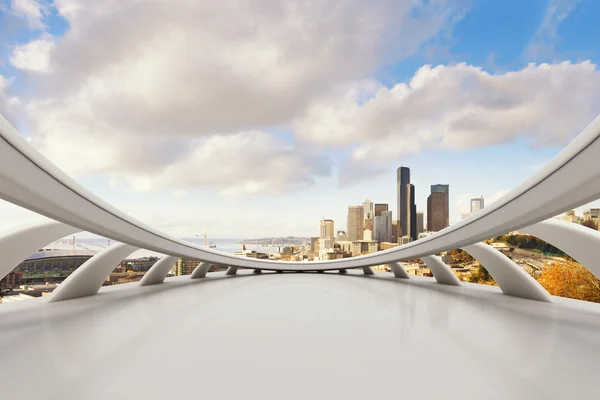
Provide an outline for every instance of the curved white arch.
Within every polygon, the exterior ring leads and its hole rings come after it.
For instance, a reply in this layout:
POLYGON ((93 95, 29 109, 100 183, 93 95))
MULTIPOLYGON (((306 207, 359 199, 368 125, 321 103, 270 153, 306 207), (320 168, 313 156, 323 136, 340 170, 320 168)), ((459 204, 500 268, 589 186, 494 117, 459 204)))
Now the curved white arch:
POLYGON ((168 273, 177 261, 178 257, 165 255, 152 266, 146 273, 143 277, 140 282, 140 286, 144 286, 163 283, 168 273))
POLYGON ((519 230, 527 233, 551 244, 569 255, 591 271, 596 277, 600 279, 600 232, 581 225, 564 221, 554 219, 550 219, 519 230))
POLYGON ((0 265, 0 279, 4 278, 10 272, 25 259, 47 244, 64 237, 81 231, 80 229, 58 222, 51 221, 22 229, 7 234, 0 237, 0 254, 2 258, 0 265))
POLYGON ((190 279, 194 279, 203 278, 205 277, 209 269, 212 264, 204 262, 202 262, 195 268, 190 277, 190 279))
POLYGON ((411 278, 410 277, 408 273, 402 266, 400 262, 393 262, 388 264, 390 268, 391 268, 393 273, 396 278, 407 279, 411 278))
POLYGON ((428 256, 420 258, 425 263, 432 273, 434 277, 438 283, 456 286, 460 286, 461 282, 448 265, 445 264, 440 257, 436 256, 428 256))
POLYGON ((0 117, 0 197, 11 202, 55 219, 122 242, 162 253, 244 268, 257 268, 268 270, 335 270, 383 264, 426 256, 470 244, 541 221, 562 212, 600 197, 600 163, 596 162, 600 155, 600 118, 596 118, 579 136, 556 157, 536 174, 497 202, 466 219, 424 239, 396 248, 361 257, 312 263, 298 263, 242 258, 208 249, 165 234, 131 218, 90 193, 61 171, 30 146, 7 121, 0 117))
POLYGON ((504 294, 534 300, 548 302, 552 302, 550 294, 533 278, 511 260, 489 245, 482 243, 478 243, 471 245, 462 247, 462 250, 466 251, 488 270, 504 294))
POLYGON ((236 275, 239 267, 231 266, 227 269, 226 274, 227 275, 236 275))
POLYGON ((125 244, 115 244, 105 249, 84 263, 54 290, 48 301, 50 303, 92 295, 96 294, 106 279, 121 261, 139 248, 125 244))
POLYGON ((362 269, 364 274, 367 275, 374 275, 374 272, 371 267, 363 267, 362 269))

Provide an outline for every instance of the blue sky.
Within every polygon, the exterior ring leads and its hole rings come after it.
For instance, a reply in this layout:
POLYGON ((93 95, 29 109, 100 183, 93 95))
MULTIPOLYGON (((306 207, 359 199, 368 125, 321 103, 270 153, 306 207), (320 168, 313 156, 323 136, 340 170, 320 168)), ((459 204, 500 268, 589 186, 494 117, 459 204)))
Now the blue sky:
MULTIPOLYGON (((450 222, 458 221, 471 196, 484 195, 488 204, 527 178, 553 157, 600 112, 600 75, 598 71, 600 2, 589 0, 474 1, 444 0, 367 3, 351 0, 336 8, 317 2, 298 8, 295 1, 247 4, 225 1, 212 7, 185 0, 176 7, 167 2, 117 7, 110 2, 0 0, 0 110, 39 150, 88 189, 137 218, 181 237, 208 230, 213 237, 249 237, 279 235, 317 235, 320 217, 334 218, 336 229, 345 229, 347 208, 367 199, 388 204, 396 217, 396 167, 410 166, 419 210, 425 210, 430 184, 450 184, 450 222)), ((36 221, 36 215, 2 204, 0 230, 11 229, 23 221, 36 221)))

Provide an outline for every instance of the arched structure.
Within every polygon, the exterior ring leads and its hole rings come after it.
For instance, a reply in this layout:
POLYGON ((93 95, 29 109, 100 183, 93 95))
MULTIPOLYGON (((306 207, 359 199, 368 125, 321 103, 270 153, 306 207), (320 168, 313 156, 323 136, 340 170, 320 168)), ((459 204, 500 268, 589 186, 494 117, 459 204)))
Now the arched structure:
POLYGON ((174 266, 178 259, 178 257, 172 256, 163 256, 160 260, 155 263, 146 273, 143 277, 140 282, 140 286, 150 285, 163 283, 164 280, 169 271, 174 266))
POLYGON ((393 262, 389 264, 390 269, 391 268, 394 275, 397 278, 405 279, 409 279, 410 277, 408 273, 402 266, 400 262, 393 262))
POLYGON ((195 268, 190 277, 191 279, 204 278, 206 275, 211 265, 212 264, 204 262, 202 263, 201 263, 195 268))
POLYGON ((133 246, 125 244, 116 244, 107 248, 93 257, 82 265, 74 272, 54 290, 50 297, 49 302, 55 302, 77 298, 96 294, 106 279, 119 263, 129 255, 139 249, 133 246))
POLYGON ((131 218, 90 193, 75 182, 31 147, 4 119, 0 119, 0 197, 19 205, 63 222, 124 243, 170 255, 189 258, 241 268, 249 268, 267 270, 336 270, 377 265, 429 256, 436 253, 472 244, 521 227, 537 223, 562 212, 600 197, 600 165, 597 161, 600 151, 600 119, 597 118, 565 149, 535 175, 498 201, 477 213, 429 237, 392 249, 359 257, 321 262, 312 264, 242 258, 201 247, 197 245, 168 235, 131 218))
POLYGON ((482 243, 478 243, 471 245, 462 247, 462 249, 478 260, 479 263, 487 269, 497 283, 503 293, 510 295, 538 301, 551 302, 551 296, 539 283, 511 260, 489 245, 482 243))
POLYGON ((564 221, 553 219, 549 219, 519 230, 523 232, 539 238, 551 244, 564 252, 576 260, 592 272, 596 277, 600 279, 600 232, 581 225, 564 221))
POLYGON ((448 265, 445 264, 440 257, 436 256, 427 256, 420 259, 425 263, 432 273, 434 277, 438 283, 457 286, 461 285, 460 281, 448 265))
POLYGON ((0 280, 14 269, 21 262, 44 246, 61 238, 81 231, 80 229, 54 221, 39 224, 18 230, 2 236, 0 236, 0 255, 1 259, 0 266, 0 280))

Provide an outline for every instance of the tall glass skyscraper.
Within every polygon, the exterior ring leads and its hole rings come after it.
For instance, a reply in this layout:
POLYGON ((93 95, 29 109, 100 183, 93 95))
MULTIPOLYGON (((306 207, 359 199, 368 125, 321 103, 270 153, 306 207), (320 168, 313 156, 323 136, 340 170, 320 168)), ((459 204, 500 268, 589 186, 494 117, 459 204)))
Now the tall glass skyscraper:
POLYGON ((431 193, 428 198, 427 203, 427 229, 431 232, 437 232, 449 226, 449 185, 438 184, 436 185, 431 185, 431 193))
POLYGON ((397 171, 398 215, 398 234, 399 238, 403 236, 410 236, 413 240, 417 240, 418 236, 416 215, 415 192, 415 188, 410 182, 410 169, 407 167, 400 166, 397 171))

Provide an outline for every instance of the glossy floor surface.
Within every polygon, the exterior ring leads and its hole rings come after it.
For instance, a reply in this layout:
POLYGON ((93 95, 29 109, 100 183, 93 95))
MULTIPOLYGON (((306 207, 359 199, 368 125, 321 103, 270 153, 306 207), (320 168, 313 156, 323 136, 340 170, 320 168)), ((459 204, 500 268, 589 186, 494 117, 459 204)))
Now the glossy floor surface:
POLYGON ((355 270, 347 274, 272 273, 254 274, 244 271, 233 277, 211 272, 206 279, 171 278, 161 285, 142 287, 132 284, 104 288, 97 296, 49 304, 44 298, 0 305, 0 376, 1 398, 88 399, 383 399, 393 398, 420 399, 557 399, 596 398, 600 384, 597 373, 600 356, 600 306, 555 298, 553 304, 502 296, 496 288, 471 285, 460 287, 443 286, 428 278, 402 280, 381 272, 369 277, 355 270))

